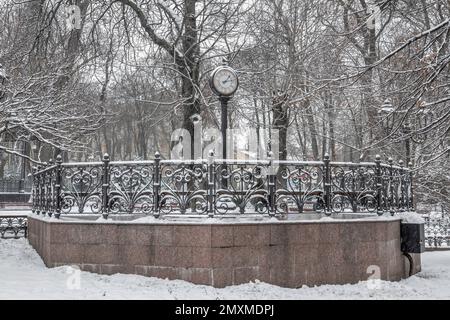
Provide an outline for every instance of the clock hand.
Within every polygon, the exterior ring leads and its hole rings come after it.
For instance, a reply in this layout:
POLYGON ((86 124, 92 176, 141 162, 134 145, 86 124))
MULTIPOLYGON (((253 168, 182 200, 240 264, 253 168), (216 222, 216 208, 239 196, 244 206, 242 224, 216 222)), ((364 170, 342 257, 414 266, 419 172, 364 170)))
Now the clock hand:
POLYGON ((231 76, 227 76, 229 77, 224 81, 221 82, 224 84, 226 83, 229 82, 231 76))

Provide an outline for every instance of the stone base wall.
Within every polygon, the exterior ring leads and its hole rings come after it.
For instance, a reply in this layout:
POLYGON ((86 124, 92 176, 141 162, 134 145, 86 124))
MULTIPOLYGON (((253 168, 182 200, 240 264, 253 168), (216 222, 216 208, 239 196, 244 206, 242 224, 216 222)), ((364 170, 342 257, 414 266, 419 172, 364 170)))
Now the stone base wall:
MULTIPOLYGON (((172 223, 138 224, 114 222, 101 223, 85 221, 75 222, 30 216, 28 221, 29 241, 42 258, 46 266, 77 265, 83 270, 103 274, 126 273, 162 278, 186 280, 193 283, 221 287, 246 283, 256 280, 285 287, 296 288, 306 285, 337 284, 355 283, 369 278, 374 272, 369 266, 378 266, 381 279, 395 281, 408 276, 410 264, 400 251, 400 220, 378 220, 316 223, 312 222, 283 222, 248 224, 182 224, 172 223)), ((414 274, 420 271, 420 255, 414 255, 414 274)))

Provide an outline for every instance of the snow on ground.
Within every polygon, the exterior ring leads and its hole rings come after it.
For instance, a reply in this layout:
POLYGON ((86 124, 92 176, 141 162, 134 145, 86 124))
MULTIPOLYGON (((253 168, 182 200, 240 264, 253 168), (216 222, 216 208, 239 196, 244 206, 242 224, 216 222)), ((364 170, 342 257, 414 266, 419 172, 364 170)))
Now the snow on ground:
POLYGON ((0 217, 5 216, 27 216, 31 214, 31 211, 29 210, 18 210, 10 209, 6 210, 2 209, 1 211, 0 209, 0 217))
POLYGON ((427 252, 423 256, 423 270, 420 274, 399 282, 381 282, 378 287, 376 283, 364 282, 353 285, 327 285, 311 288, 289 289, 258 282, 218 289, 206 286, 194 285, 190 283, 176 280, 172 281, 133 275, 124 275, 120 274, 111 276, 101 275, 85 272, 80 272, 79 288, 77 289, 77 277, 69 267, 46 268, 39 256, 29 244, 26 239, 0 239, 0 299, 197 299, 201 300, 216 299, 322 299, 450 299, 450 251, 427 252))

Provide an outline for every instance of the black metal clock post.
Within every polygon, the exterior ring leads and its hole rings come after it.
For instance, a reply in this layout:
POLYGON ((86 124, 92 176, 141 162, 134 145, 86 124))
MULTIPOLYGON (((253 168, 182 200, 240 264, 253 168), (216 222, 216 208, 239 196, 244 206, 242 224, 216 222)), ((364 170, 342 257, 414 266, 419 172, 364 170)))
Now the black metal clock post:
MULTIPOLYGON (((221 124, 222 146, 222 159, 227 159, 227 140, 226 140, 228 125, 228 103, 231 97, 227 96, 219 96, 219 98, 221 105, 221 124)), ((228 180, 224 177, 222 180, 222 187, 223 189, 227 189, 228 185, 228 180)), ((227 166, 224 162, 222 169, 226 170, 227 166)))
POLYGON ((222 158, 225 159, 227 158, 227 144, 226 135, 228 127, 228 103, 230 99, 230 97, 225 96, 221 96, 219 97, 221 104, 221 125, 222 145, 222 158))
MULTIPOLYGON (((222 159, 227 159, 227 140, 228 118, 228 103, 237 89, 239 84, 238 78, 236 72, 231 68, 227 64, 225 59, 223 65, 216 68, 212 73, 210 79, 210 86, 214 94, 217 95, 221 104, 221 125, 222 147, 222 159)), ((223 188, 227 188, 227 179, 224 177, 222 180, 222 184, 223 188)), ((226 163, 223 163, 221 171, 226 170, 227 166, 226 163)))

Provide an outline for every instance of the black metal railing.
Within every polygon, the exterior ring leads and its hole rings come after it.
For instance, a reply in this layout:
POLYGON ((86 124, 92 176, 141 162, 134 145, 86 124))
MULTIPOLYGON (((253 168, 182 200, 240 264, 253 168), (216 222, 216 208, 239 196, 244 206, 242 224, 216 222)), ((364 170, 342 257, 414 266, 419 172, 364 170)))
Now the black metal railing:
POLYGON ((8 216, 2 215, 0 218, 0 238, 4 239, 7 238, 14 238, 27 237, 27 216, 8 216))
POLYGON ((0 178, 0 192, 9 193, 13 193, 28 192, 28 194, 31 190, 31 185, 30 181, 21 179, 4 179, 0 178))
POLYGON ((153 161, 112 162, 106 154, 101 162, 62 163, 61 157, 45 166, 34 169, 32 195, 33 213, 58 216, 68 213, 99 213, 106 218, 112 213, 136 213, 151 214, 156 217, 172 214, 203 214, 212 217, 216 215, 258 213, 272 216, 294 212, 301 213, 309 209, 330 214, 343 211, 389 213, 414 210, 412 171, 401 163, 397 166, 391 159, 384 165, 378 155, 375 162, 357 163, 331 162, 327 155, 323 161, 308 162, 296 161, 274 161, 270 159, 262 161, 217 160, 211 154, 208 159, 195 161, 162 160, 157 152, 153 161))
POLYGON ((433 249, 450 249, 450 215, 447 213, 443 213, 441 214, 430 214, 422 215, 425 221, 425 227, 424 225, 425 233, 425 244, 426 248, 433 249))

